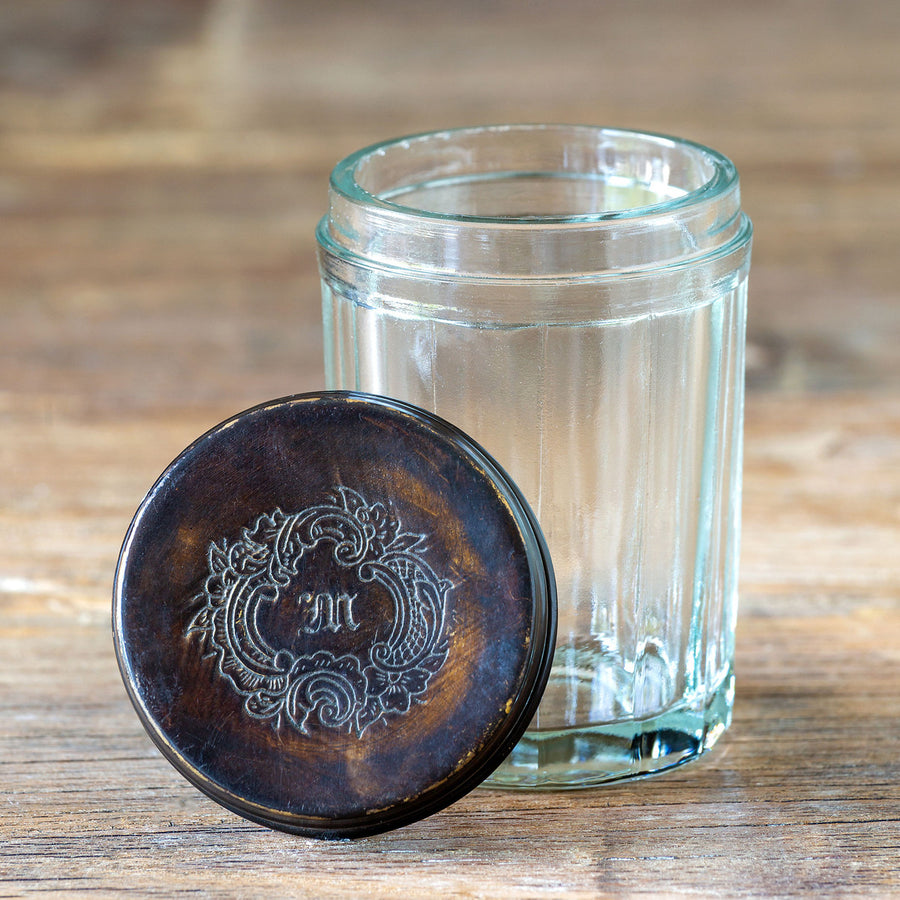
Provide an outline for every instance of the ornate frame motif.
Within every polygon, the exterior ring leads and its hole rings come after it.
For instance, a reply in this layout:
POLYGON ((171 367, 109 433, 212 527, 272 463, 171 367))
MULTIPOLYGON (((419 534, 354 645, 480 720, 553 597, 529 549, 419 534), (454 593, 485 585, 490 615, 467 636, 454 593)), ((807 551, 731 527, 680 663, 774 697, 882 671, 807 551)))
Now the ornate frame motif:
POLYGON ((431 677, 443 666, 449 651, 445 629, 447 593, 456 585, 436 574, 425 559, 424 535, 403 532, 399 519, 381 503, 369 504, 359 493, 339 485, 319 504, 289 515, 278 509, 262 514, 233 541, 212 542, 208 549, 208 573, 203 590, 193 600, 200 605, 184 632, 187 639, 198 636, 206 657, 216 657, 218 674, 229 681, 244 701, 243 708, 252 718, 270 721, 277 730, 285 723, 305 735, 313 722, 328 728, 342 727, 360 737, 368 727, 392 714, 405 714, 414 703, 421 702, 431 677), (289 584, 302 572, 305 555, 321 544, 332 544, 331 557, 336 566, 352 571, 362 586, 374 582, 387 589, 393 603, 394 619, 389 636, 353 653, 337 656, 325 649, 306 655, 272 646, 260 632, 257 615, 262 604, 278 604, 289 584))

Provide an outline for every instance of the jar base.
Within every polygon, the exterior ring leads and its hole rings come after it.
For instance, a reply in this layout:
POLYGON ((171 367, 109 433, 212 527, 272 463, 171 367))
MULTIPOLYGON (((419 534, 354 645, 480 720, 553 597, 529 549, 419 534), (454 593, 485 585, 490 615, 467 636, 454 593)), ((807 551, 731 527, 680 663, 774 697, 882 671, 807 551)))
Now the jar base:
POLYGON ((697 758, 713 747, 730 724, 734 689, 734 675, 728 674, 705 706, 698 708, 680 704, 652 718, 565 729, 527 732, 501 766, 482 785, 485 789, 560 790, 588 788, 611 782, 657 774, 697 758))

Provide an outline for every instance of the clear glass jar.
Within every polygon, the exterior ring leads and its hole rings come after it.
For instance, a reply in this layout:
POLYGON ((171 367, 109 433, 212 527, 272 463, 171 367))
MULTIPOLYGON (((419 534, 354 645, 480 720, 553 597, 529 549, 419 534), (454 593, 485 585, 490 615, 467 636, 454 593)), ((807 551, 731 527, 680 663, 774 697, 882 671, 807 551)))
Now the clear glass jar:
POLYGON ((730 160, 707 148, 671 137, 591 127, 526 125, 471 128, 409 137, 364 149, 341 162, 332 174, 329 213, 319 225, 327 386, 392 396, 435 412, 470 434, 507 469, 533 507, 549 543, 559 587, 559 631, 552 677, 530 730, 488 784, 505 787, 580 787, 665 769, 708 750, 727 727, 731 716, 740 516, 744 346, 751 226, 740 207, 738 176, 730 160))

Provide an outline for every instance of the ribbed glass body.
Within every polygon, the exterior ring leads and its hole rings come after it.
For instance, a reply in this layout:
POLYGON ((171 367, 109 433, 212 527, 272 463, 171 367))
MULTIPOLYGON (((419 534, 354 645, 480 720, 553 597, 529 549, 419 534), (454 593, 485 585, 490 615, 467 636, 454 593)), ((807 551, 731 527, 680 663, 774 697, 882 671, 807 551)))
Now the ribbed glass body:
POLYGON ((698 755, 713 744, 730 722, 740 514, 744 344, 751 227, 740 206, 737 174, 729 161, 706 147, 662 136, 578 126, 498 126, 416 136, 365 149, 337 165, 332 177, 329 214, 319 226, 327 386, 393 396, 433 411, 467 431, 504 466, 525 494, 546 534, 559 586, 559 634, 551 680, 529 732, 489 783, 509 787, 577 787, 657 771, 698 755))

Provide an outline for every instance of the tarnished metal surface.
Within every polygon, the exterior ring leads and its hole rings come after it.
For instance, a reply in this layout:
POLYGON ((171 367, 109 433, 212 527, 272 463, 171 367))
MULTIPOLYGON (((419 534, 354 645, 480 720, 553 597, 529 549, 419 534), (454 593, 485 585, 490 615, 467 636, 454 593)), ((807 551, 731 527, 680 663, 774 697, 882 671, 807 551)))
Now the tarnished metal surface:
POLYGON ((129 693, 152 739, 184 776, 223 805, 246 817, 280 829, 327 837, 366 835, 402 825, 443 807, 476 785, 500 763, 528 724, 546 680, 554 643, 556 591, 544 542, 526 504, 496 464, 460 432, 428 414, 393 401, 350 394, 305 395, 258 407, 217 427, 194 443, 164 473, 138 510, 123 547, 115 584, 114 621, 118 658, 129 693))

